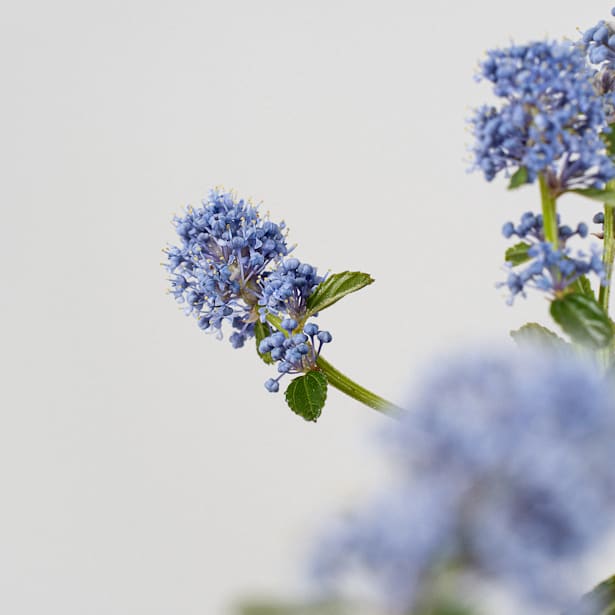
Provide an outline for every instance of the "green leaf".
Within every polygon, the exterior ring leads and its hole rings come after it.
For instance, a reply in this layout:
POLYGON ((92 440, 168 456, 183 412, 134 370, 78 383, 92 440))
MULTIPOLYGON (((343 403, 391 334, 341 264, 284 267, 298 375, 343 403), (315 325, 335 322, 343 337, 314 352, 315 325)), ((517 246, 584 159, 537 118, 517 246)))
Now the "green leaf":
POLYGON ((511 336, 518 345, 522 348, 539 346, 549 350, 558 351, 567 351, 569 348, 569 344, 552 331, 536 323, 527 323, 519 329, 509 332, 511 336))
POLYGON ((612 157, 615 156, 615 123, 610 125, 611 131, 608 133, 602 133, 603 140, 605 141, 607 148, 607 154, 612 157))
MULTIPOLYGON (((316 602, 296 603, 265 601, 251 601, 240 606, 239 615, 348 615, 355 614, 359 611, 358 606, 350 603, 332 602, 316 602)), ((360 612, 366 615, 368 613, 363 607, 360 612)))
POLYGON ((613 336, 613 329, 610 320, 596 300, 589 296, 577 293, 571 293, 559 299, 554 300, 551 304, 550 312, 553 318, 572 339, 580 344, 594 348, 601 348, 609 345, 613 336))
POLYGON ((508 187, 508 190, 512 190, 520 187, 528 182, 528 171, 526 167, 521 167, 511 176, 508 187))
POLYGON ((588 593, 584 595, 579 604, 570 610, 566 611, 565 615, 615 615, 615 576, 612 576, 588 593))
POLYGON ((292 411, 301 416, 308 421, 316 421, 319 417, 326 401, 328 380, 325 375, 319 371, 311 371, 292 380, 286 390, 285 397, 288 405, 292 411))
POLYGON ((256 347, 257 353, 264 362, 268 364, 272 364, 275 362, 271 357, 270 353, 263 354, 258 350, 260 342, 266 337, 267 337, 273 333, 268 323, 263 323, 259 321, 255 324, 255 335, 256 347))
POLYGON ((589 279, 584 274, 576 279, 574 283, 570 286, 574 291, 576 293, 582 294, 595 299, 595 295, 591 286, 589 279))
POLYGON ((569 192, 575 193, 585 197, 611 206, 615 206, 615 190, 606 190, 591 188, 583 189, 570 190, 569 192))
POLYGON ((369 274, 358 272, 354 272, 346 271, 346 272, 330 275, 326 280, 319 284, 307 301, 308 316, 312 315, 332 305, 347 295, 357 291, 374 282, 373 278, 369 274))
POLYGON ((506 251, 505 256, 505 260, 515 266, 522 264, 530 260, 528 253, 529 248, 531 247, 529 243, 525 242, 520 242, 510 247, 506 251))

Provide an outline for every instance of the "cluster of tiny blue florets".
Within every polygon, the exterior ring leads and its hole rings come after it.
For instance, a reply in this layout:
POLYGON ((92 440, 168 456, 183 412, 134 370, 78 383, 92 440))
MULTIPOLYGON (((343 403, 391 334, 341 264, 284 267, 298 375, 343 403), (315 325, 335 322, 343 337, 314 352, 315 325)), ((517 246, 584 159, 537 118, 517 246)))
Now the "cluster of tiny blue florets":
POLYGON ((603 188, 607 181, 615 177, 615 166, 607 154, 602 135, 609 131, 604 102, 594 86, 595 70, 588 65, 583 51, 573 44, 554 42, 536 42, 530 44, 489 51, 487 59, 480 65, 480 77, 493 83, 495 95, 505 100, 500 107, 484 106, 477 110, 471 121, 476 142, 474 148, 475 167, 483 172, 486 179, 490 181, 501 171, 511 172, 523 168, 527 171, 527 182, 533 182, 540 173, 545 177, 551 191, 555 194, 571 189, 587 187, 603 188))
POLYGON ((599 251, 594 247, 589 255, 579 252, 574 258, 570 248, 566 248, 566 242, 575 235, 584 238, 588 236, 588 226, 584 223, 580 222, 575 230, 566 225, 559 225, 558 215, 558 227, 559 245, 557 249, 549 242, 545 241, 542 215, 536 215, 531 212, 526 212, 516 227, 511 221, 503 225, 502 232, 506 238, 517 236, 528 244, 527 254, 531 261, 521 269, 511 270, 505 284, 511 292, 510 303, 517 294, 525 295, 525 288, 529 286, 545 291, 556 293, 563 290, 572 284, 581 276, 593 272, 598 276, 602 284, 606 283, 605 271, 599 251))
POLYGON ((261 217, 258 208, 227 192, 212 190, 200 208, 188 208, 184 215, 173 220, 182 245, 168 247, 166 268, 170 274, 170 291, 177 301, 185 305, 187 314, 195 316, 201 329, 221 333, 223 322, 228 322, 234 331, 228 338, 234 348, 242 348, 247 339, 255 336, 257 322, 266 323, 268 314, 282 319, 282 329, 260 341, 260 353, 269 353, 278 363, 279 376, 264 383, 268 391, 277 392, 279 379, 284 373, 301 373, 314 368, 323 343, 331 342, 331 334, 310 323, 297 330, 307 317, 307 300, 324 278, 318 275, 316 268, 295 258, 285 258, 291 250, 287 247, 284 222, 277 224, 261 217))
POLYGON ((409 613, 422 591, 428 590, 431 575, 453 563, 463 563, 471 572, 519 589, 542 609, 560 608, 583 591, 578 573, 582 561, 615 525, 615 464, 611 463, 615 433, 615 408, 612 388, 595 367, 566 354, 557 356, 534 349, 531 353, 466 355, 440 360, 398 423, 389 427, 386 445, 396 464, 395 479, 364 508, 338 522, 318 545, 314 565, 317 578, 337 593, 349 587, 374 587, 380 590, 383 600, 400 612, 409 613))
POLYGON ((287 335, 279 331, 263 339, 259 345, 259 352, 264 355, 269 353, 272 359, 278 363, 277 368, 279 375, 276 379, 270 378, 265 383, 265 388, 271 392, 277 392, 279 388, 279 381, 284 374, 304 373, 309 370, 314 369, 323 344, 331 342, 333 336, 327 331, 320 331, 318 326, 314 323, 307 323, 303 328, 303 332, 293 333, 298 327, 297 321, 291 318, 286 318, 281 323, 281 327, 286 331, 287 335))
POLYGON ((184 216, 174 218, 176 230, 181 240, 181 245, 170 247, 167 251, 167 268, 171 275, 171 292, 179 302, 185 304, 187 313, 193 314, 203 330, 221 330, 222 322, 227 320, 236 331, 229 339, 235 348, 242 346, 246 338, 254 335, 254 322, 258 319, 255 308, 260 297, 259 280, 268 267, 272 267, 288 253, 283 223, 277 224, 262 218, 257 208, 241 200, 236 200, 232 194, 213 190, 200 208, 189 208, 184 216))
POLYGON ((293 318, 300 318, 306 311, 308 298, 319 284, 323 281, 324 277, 318 276, 316 268, 306 263, 302 263, 296 258, 288 258, 282 262, 278 268, 263 277, 262 286, 262 295, 258 302, 261 307, 261 314, 271 313, 277 315, 282 312, 287 314, 293 318))
MULTIPOLYGON (((599 65, 606 63, 608 68, 615 68, 615 30, 610 23, 600 20, 596 25, 590 28, 583 33, 582 40, 586 47, 589 61, 593 64, 599 65)), ((610 13, 615 16, 615 7, 610 13)))

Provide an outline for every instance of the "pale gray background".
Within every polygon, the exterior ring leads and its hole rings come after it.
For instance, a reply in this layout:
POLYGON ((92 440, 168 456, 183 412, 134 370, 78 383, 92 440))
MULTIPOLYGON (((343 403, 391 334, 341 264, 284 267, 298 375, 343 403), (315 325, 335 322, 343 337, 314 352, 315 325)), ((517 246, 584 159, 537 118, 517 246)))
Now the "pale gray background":
MULTIPOLYGON (((607 2, 515 1, 423 2, 291 1, 169 2, 128 0, 99 2, 4 2, 0 24, 2 200, 2 408, 0 430, 0 612, 12 615, 217 614, 238 594, 283 590, 296 579, 299 557, 320 517, 353 498, 382 474, 365 436, 384 419, 334 391, 318 425, 304 424, 261 386, 270 373, 248 348, 240 353, 204 334, 166 297, 161 247, 174 240, 170 217, 220 184, 263 202, 274 218, 288 221, 298 256, 326 270, 362 269, 377 278, 373 286, 323 314, 320 323, 335 335, 326 356, 359 381, 401 403, 416 372, 439 350, 474 338, 504 341, 508 330, 531 318, 546 321, 546 304, 540 296, 509 309, 493 284, 502 277, 500 224, 537 204, 536 189, 506 194, 502 180, 489 186, 476 174, 467 176, 469 136, 465 122, 471 108, 488 98, 488 87, 473 82, 475 64, 485 48, 550 35, 576 37, 576 31, 610 15, 607 2)), ((592 204, 574 201, 569 206, 573 223, 594 213, 592 204)))

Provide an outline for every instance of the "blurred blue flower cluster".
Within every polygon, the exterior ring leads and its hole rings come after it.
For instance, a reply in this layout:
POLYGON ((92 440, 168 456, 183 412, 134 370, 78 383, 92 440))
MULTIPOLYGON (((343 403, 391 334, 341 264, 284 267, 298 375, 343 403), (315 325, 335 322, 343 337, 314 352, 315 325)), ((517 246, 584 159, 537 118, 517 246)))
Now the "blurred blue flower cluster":
POLYGON ((375 586, 387 607, 406 613, 432 585, 438 571, 454 566, 517 590, 543 608, 560 608, 584 589, 578 586, 580 560, 615 526, 615 466, 612 446, 615 441, 615 405, 612 388, 593 366, 572 357, 535 352, 504 355, 496 353, 445 358, 433 369, 400 422, 387 430, 384 441, 393 460, 396 479, 378 496, 324 534, 313 563, 317 578, 331 591, 358 574, 365 584, 375 586))

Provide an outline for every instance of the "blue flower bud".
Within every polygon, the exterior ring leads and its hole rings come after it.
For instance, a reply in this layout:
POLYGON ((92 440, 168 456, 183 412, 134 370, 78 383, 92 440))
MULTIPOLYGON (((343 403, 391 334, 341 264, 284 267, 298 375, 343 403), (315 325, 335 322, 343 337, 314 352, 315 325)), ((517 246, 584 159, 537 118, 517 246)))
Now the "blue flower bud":
POLYGON ((323 343, 328 343, 332 341, 332 335, 327 331, 320 331, 317 336, 319 340, 323 343))
POLYGON ((502 233, 505 238, 509 238, 513 235, 515 231, 514 226, 512 222, 508 222, 503 225, 502 229, 502 233))
POLYGON ((309 323, 304 326, 304 333, 309 336, 311 337, 317 334, 319 329, 317 325, 314 323, 309 323))
POLYGON ((271 378, 266 381, 264 385, 267 390, 268 391, 274 393, 279 391, 279 382, 276 380, 271 378))
POLYGON ((285 318, 281 323, 282 328, 283 328, 288 331, 292 331, 296 328, 298 323, 295 319, 289 318, 285 318))
POLYGON ((271 358, 275 361, 282 359, 285 353, 284 349, 281 347, 276 347, 271 350, 271 358))
POLYGON ((282 346, 286 338, 286 336, 281 332, 276 332, 270 336, 265 339, 269 339, 272 346, 277 348, 278 347, 282 346))
POLYGON ((259 345, 258 349, 261 354, 265 354, 271 351, 273 347, 270 342, 270 338, 264 338, 259 344, 259 345))
POLYGON ((285 361, 283 361, 279 363, 278 368, 278 372, 283 373, 287 373, 292 370, 292 366, 289 362, 285 361))

